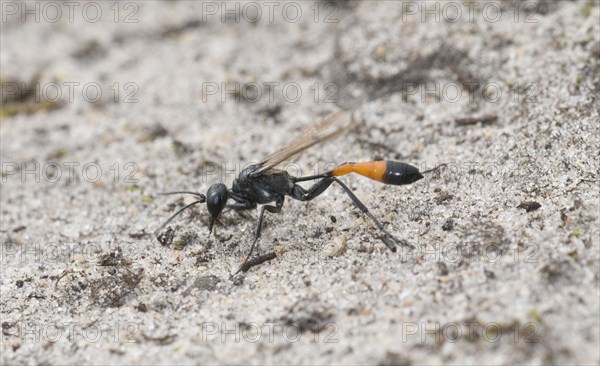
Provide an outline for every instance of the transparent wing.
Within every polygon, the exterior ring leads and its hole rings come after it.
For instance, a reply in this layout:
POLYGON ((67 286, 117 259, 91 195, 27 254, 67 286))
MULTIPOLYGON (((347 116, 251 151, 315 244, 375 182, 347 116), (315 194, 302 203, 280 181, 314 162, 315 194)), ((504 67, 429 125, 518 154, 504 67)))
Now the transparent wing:
POLYGON ((349 130, 353 126, 352 111, 346 110, 343 110, 330 114, 317 124, 304 131, 302 135, 293 140, 287 145, 264 159, 259 163, 260 167, 250 175, 253 177, 257 177, 273 169, 280 164, 287 161, 308 148, 325 141, 329 140, 338 136, 345 131, 349 130))

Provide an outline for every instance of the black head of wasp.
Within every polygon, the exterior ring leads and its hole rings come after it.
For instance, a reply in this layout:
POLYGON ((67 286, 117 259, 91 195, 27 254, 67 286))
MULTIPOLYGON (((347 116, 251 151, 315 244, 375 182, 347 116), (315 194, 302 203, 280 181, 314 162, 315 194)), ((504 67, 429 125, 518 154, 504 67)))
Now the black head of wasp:
POLYGON ((162 194, 190 194, 199 198, 176 212, 156 231, 157 235, 169 222, 186 209, 196 204, 205 203, 211 216, 209 227, 209 234, 215 222, 226 206, 236 210, 256 209, 258 204, 263 205, 260 210, 252 244, 243 264, 234 274, 239 273, 250 258, 261 233, 261 227, 266 212, 280 213, 286 196, 302 201, 309 201, 319 196, 334 182, 338 184, 350 198, 356 207, 373 221, 381 233, 380 239, 394 253, 398 244, 414 249, 413 245, 392 235, 356 196, 348 186, 341 181, 337 177, 351 173, 355 173, 385 184, 398 185, 407 185, 422 179, 424 174, 432 172, 442 166, 422 172, 412 165, 394 161, 372 161, 357 163, 344 163, 325 173, 307 176, 293 177, 287 171, 277 168, 282 164, 308 148, 338 135, 352 126, 352 111, 341 110, 330 115, 316 125, 310 128, 283 148, 259 162, 244 169, 234 181, 231 188, 221 183, 213 184, 208 190, 206 195, 197 192, 183 191, 170 192, 162 194), (306 181, 317 181, 306 190, 297 183, 306 181), (227 206, 228 201, 236 202, 227 206))

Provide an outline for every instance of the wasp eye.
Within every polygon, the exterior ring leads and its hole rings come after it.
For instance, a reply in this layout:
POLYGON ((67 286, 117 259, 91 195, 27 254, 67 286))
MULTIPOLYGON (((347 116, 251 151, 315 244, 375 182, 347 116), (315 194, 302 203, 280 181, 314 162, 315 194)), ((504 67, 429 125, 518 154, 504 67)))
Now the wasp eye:
POLYGON ((207 197, 206 201, 208 210, 213 218, 217 218, 225 206, 228 198, 227 188, 224 184, 220 183, 219 184, 215 184, 210 187, 207 193, 207 197))

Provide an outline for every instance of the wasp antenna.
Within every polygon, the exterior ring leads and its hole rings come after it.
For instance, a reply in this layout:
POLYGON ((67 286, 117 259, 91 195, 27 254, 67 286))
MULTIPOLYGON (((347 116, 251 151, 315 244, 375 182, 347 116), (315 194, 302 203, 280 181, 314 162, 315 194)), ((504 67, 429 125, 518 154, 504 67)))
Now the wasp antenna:
POLYGON ((443 163, 438 166, 434 168, 421 172, 421 174, 425 174, 432 173, 442 168, 447 166, 447 164, 445 163, 443 163))
POLYGON ((200 198, 204 202, 206 198, 207 197, 203 194, 195 192, 187 191, 172 191, 174 192, 170 192, 156 193, 159 195, 168 195, 183 194, 187 194, 194 195, 200 198))
POLYGON ((174 214, 165 222, 154 232, 154 236, 156 237, 162 230, 167 225, 177 216, 185 210, 190 207, 197 204, 206 202, 203 200, 197 200, 187 205, 181 209, 179 210, 174 214))

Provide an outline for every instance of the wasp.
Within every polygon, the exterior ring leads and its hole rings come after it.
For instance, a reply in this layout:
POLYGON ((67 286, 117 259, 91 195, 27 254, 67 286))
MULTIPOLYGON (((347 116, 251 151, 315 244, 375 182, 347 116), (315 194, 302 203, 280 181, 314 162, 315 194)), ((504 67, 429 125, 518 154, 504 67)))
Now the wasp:
POLYGON ((251 247, 242 265, 234 274, 247 270, 247 264, 261 235, 261 228, 266 213, 277 214, 281 212, 286 197, 301 201, 309 201, 318 197, 334 183, 340 186, 359 210, 370 218, 378 228, 381 234, 380 239, 394 253, 398 244, 413 249, 415 247, 407 241, 398 239, 387 230, 377 217, 372 214, 367 207, 339 177, 351 173, 355 173, 384 184, 395 185, 408 185, 420 180, 424 174, 432 172, 440 167, 421 172, 417 167, 397 161, 371 161, 355 163, 351 162, 340 164, 325 173, 307 176, 294 177, 280 167, 310 147, 331 139, 350 129, 354 123, 351 111, 342 110, 329 115, 320 122, 307 130, 283 148, 255 164, 250 165, 241 171, 238 177, 233 182, 231 188, 222 183, 217 183, 210 186, 206 194, 189 191, 179 191, 162 193, 166 195, 177 194, 190 194, 196 196, 197 200, 187 205, 176 212, 156 231, 156 235, 178 215, 194 205, 205 203, 210 214, 209 234, 225 207, 240 211, 254 209, 261 205, 251 247), (310 187, 304 189, 298 182, 315 181, 310 187))

